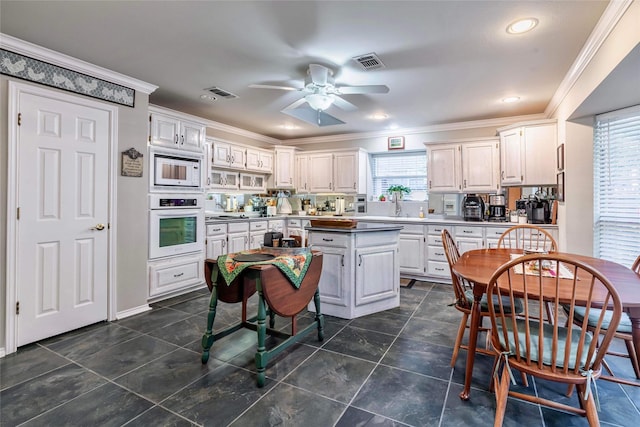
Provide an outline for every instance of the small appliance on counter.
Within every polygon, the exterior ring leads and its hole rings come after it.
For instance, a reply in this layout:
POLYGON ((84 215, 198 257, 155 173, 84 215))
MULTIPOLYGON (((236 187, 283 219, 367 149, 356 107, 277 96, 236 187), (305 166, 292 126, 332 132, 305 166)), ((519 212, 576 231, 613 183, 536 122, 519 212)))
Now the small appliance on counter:
POLYGON ((475 194, 469 194, 463 198, 463 216, 465 221, 483 221, 485 208, 483 199, 479 196, 475 194))
POLYGON ((528 200, 527 207, 527 218, 529 223, 534 224, 545 224, 551 222, 551 215, 550 204, 548 200, 544 199, 539 199, 537 198, 528 200))
POLYGON ((495 194, 493 195, 489 195, 489 215, 488 220, 492 222, 507 222, 506 209, 505 196, 500 194, 495 194))

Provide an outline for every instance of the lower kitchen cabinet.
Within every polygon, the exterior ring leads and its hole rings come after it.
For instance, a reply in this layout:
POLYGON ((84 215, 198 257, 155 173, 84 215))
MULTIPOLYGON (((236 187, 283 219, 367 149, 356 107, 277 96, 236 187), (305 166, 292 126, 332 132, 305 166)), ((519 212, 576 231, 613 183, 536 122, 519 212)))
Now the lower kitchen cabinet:
POLYGON ((268 229, 268 221, 253 221, 249 223, 250 235, 249 249, 260 249, 264 242, 264 236, 268 229))
POLYGON ((450 271, 442 241, 442 232, 445 228, 451 233, 453 233, 453 226, 445 225, 428 225, 427 228, 428 233, 427 238, 427 275, 431 277, 450 280, 450 271))
POLYGON ((481 249, 484 247, 484 227, 472 226, 455 226, 455 238, 459 253, 462 254, 468 250, 481 249))
POLYGON ((190 255, 173 257, 162 260, 152 261, 148 262, 149 280, 149 298, 181 293, 204 286, 204 257, 202 252, 198 252, 190 255))
POLYGON ((425 242, 426 242, 424 225, 403 225, 399 238, 399 253, 400 273, 410 275, 424 275, 426 272, 425 242))
POLYGON ((227 224, 208 224, 206 227, 206 259, 217 259, 219 256, 227 253, 227 224))
MULTIPOLYGON (((399 280, 400 276, 398 248, 399 230, 393 230, 370 232, 355 232, 348 230, 324 231, 315 231, 311 229, 309 233, 309 242, 314 250, 319 250, 324 253, 322 272, 319 283, 319 289, 322 313, 328 315, 349 319, 363 316, 399 306, 399 280)), ((312 311, 316 310, 312 301, 307 308, 312 311)))
POLYGON ((227 238, 228 248, 228 253, 233 253, 247 250, 249 247, 249 222, 230 222, 227 224, 228 230, 227 238))

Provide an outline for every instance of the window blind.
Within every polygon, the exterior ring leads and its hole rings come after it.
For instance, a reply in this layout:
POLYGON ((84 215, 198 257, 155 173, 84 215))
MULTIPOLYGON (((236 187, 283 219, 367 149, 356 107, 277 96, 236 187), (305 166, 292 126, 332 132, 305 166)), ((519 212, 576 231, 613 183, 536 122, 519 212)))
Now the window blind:
POLYGON ((596 116, 594 136, 594 253, 596 257, 614 261, 629 267, 640 253, 640 105, 622 110, 596 116))
POLYGON ((373 188, 373 194, 376 196, 388 193, 388 188, 393 185, 403 185, 411 189, 411 193, 404 198, 408 200, 426 200, 427 196, 427 168, 426 151, 413 152, 391 153, 372 154, 371 157, 373 188))

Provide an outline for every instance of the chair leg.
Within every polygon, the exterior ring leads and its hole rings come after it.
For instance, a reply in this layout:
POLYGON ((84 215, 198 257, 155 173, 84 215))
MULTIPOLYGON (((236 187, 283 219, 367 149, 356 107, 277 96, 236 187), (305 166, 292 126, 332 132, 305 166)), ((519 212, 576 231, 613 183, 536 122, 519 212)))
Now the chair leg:
POLYGON ((496 386, 496 411, 494 423, 494 427, 501 427, 503 424, 507 401, 510 384, 510 378, 507 365, 503 365, 502 373, 499 380, 496 377, 495 381, 499 382, 496 386))
POLYGON ((548 302, 545 304, 546 314, 550 324, 555 324, 556 319, 555 318, 553 315, 553 311, 552 309, 551 302, 548 302))
MULTIPOLYGON (((450 364, 451 367, 454 367, 456 362, 460 347, 463 338, 467 323, 468 317, 468 313, 464 313, 459 326, 458 331, 454 345, 452 357, 450 364)), ((468 357, 472 357, 472 355, 468 355, 468 357)))
POLYGON ((639 363, 633 342, 630 340, 625 340, 625 342, 629 356, 637 379, 640 379, 640 367, 639 363))
POLYGON ((599 419, 596 406, 595 401, 593 397, 593 393, 590 393, 588 398, 585 402, 584 397, 586 390, 586 383, 578 384, 577 383, 576 387, 578 391, 578 397, 581 405, 585 411, 585 415, 588 421, 590 427, 599 427, 600 425, 599 419))

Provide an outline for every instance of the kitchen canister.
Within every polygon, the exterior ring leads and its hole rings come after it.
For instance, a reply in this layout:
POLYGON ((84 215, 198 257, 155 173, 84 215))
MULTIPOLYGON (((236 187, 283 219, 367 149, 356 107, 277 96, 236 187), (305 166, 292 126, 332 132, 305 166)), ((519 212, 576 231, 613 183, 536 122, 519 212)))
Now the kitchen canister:
POLYGON ((510 210, 510 222, 513 223, 518 223, 518 213, 516 210, 512 210, 511 212, 510 210))

